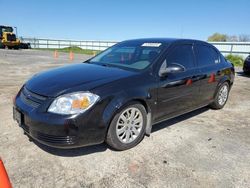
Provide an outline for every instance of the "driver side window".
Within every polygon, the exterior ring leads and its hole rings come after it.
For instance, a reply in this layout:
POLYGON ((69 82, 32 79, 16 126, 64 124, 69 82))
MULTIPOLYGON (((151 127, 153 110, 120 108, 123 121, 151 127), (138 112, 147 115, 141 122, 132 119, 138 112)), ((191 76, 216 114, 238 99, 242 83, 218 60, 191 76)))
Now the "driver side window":
POLYGON ((194 58, 192 46, 191 44, 184 44, 182 45, 178 45, 173 48, 173 49, 166 58, 162 64, 159 71, 160 72, 165 69, 169 66, 173 64, 178 64, 183 66, 186 70, 190 69, 194 67, 194 58))

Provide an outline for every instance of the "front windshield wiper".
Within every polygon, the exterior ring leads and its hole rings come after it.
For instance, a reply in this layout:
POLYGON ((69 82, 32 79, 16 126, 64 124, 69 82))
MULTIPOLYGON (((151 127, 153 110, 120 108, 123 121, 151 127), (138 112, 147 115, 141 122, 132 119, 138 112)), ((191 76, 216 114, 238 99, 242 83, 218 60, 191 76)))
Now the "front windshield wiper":
POLYGON ((90 59, 87 60, 82 63, 90 63, 90 59))
POLYGON ((88 61, 88 63, 90 63, 102 66, 109 67, 117 67, 112 65, 111 64, 105 63, 96 62, 92 62, 88 61))
POLYGON ((105 63, 100 63, 101 66, 110 67, 116 67, 109 64, 105 63))
POLYGON ((106 67, 110 67, 120 69, 134 71, 136 71, 128 67, 125 67, 121 66, 108 63, 98 62, 92 62, 90 61, 87 63, 94 64, 106 67))

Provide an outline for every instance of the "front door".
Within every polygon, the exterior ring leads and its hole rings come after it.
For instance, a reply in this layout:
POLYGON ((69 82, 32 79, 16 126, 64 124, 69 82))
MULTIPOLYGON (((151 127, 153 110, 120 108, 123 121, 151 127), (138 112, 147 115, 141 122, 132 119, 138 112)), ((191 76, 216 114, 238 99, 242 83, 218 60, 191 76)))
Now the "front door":
POLYGON ((193 48, 193 44, 179 44, 170 49, 172 49, 168 54, 161 67, 162 68, 166 67, 172 64, 177 64, 181 65, 185 68, 185 72, 175 73, 170 73, 164 77, 160 78, 159 81, 158 94, 157 109, 158 113, 157 114, 156 121, 161 121, 161 120, 169 118, 187 111, 194 106, 195 99, 198 97, 199 87, 199 82, 196 78, 198 72, 195 65, 193 48))

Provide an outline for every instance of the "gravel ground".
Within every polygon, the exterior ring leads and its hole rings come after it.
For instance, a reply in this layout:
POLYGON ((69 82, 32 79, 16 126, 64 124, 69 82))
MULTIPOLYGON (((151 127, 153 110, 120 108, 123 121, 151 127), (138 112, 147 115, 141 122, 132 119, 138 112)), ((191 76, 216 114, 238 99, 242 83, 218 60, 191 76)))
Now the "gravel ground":
POLYGON ((111 150, 104 144, 69 150, 62 150, 49 148, 34 142, 30 142, 28 138, 12 119, 12 98, 24 82, 36 72, 61 65, 82 61, 89 57, 85 55, 76 55, 73 62, 69 60, 68 54, 60 53, 58 59, 53 59, 53 52, 29 50, 0 50, 0 153, 10 177, 13 187, 87 187, 224 187, 250 187, 250 87, 250 78, 238 71, 228 103, 223 110, 216 111, 204 108, 173 119, 154 126, 152 135, 146 138, 135 148, 121 152, 111 150))

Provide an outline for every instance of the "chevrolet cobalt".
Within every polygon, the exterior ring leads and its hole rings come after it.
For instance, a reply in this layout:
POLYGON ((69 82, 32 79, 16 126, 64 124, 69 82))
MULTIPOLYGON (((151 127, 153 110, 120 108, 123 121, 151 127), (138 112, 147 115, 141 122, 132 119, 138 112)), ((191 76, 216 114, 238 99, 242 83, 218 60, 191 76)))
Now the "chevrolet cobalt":
POLYGON ((214 109, 222 109, 226 103, 234 80, 234 68, 215 47, 205 42, 195 40, 173 39, 139 39, 125 41, 117 44, 88 60, 82 63, 57 68, 44 72, 35 75, 23 85, 14 100, 13 116, 25 133, 42 144, 62 148, 70 148, 101 143, 105 141, 108 145, 117 150, 125 150, 136 146, 146 135, 150 135, 153 124, 166 120, 205 106, 209 106, 214 109))

